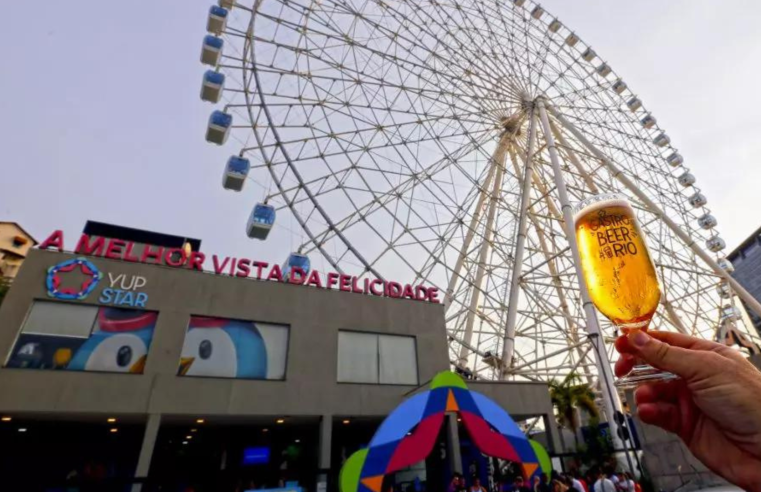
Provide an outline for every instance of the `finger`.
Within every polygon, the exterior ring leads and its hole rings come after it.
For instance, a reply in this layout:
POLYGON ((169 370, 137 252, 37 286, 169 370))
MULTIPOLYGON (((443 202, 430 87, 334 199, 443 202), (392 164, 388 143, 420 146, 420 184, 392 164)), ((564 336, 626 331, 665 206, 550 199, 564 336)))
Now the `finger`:
POLYGON ((639 386, 634 392, 635 401, 638 406, 646 403, 650 403, 662 401, 669 403, 677 403, 678 397, 679 386, 683 381, 671 381, 660 383, 650 383, 639 386))
POLYGON ((615 366, 615 373, 617 377, 622 377, 629 373, 632 369, 635 364, 636 360, 634 357, 628 354, 621 354, 620 358, 616 361, 615 366))
POLYGON ((673 433, 678 433, 680 426, 680 414, 676 405, 669 403, 660 402, 658 403, 648 403, 638 406, 637 412, 640 419, 647 424, 654 425, 673 433))
POLYGON ((696 350, 677 346, 672 346, 641 331, 637 331, 628 334, 628 343, 634 350, 633 354, 656 368, 670 372, 688 380, 693 379, 701 375, 715 374, 721 364, 725 363, 725 359, 717 353, 713 351, 696 350))
POLYGON ((695 350, 716 351, 723 351, 727 346, 712 341, 689 336, 681 333, 661 331, 649 331, 648 333, 651 337, 668 344, 672 346, 695 350))

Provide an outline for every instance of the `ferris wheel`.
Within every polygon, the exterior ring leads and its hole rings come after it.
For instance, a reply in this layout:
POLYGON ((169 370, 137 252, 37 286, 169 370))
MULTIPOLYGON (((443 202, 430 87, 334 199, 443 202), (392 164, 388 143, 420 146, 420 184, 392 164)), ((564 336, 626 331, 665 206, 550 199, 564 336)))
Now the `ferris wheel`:
POLYGON ((729 276, 733 265, 721 255, 726 245, 715 229, 717 223, 695 178, 662 127, 622 76, 575 32, 537 4, 523 0, 437 0, 414 2, 399 0, 222 0, 210 10, 201 61, 211 67, 204 77, 201 98, 216 104, 205 138, 231 150, 220 162, 226 188, 244 192, 253 213, 245 231, 253 238, 266 239, 281 214, 290 214, 303 229, 304 239, 290 258, 301 261, 320 257, 341 272, 361 277, 390 278, 436 286, 444 293, 451 364, 475 378, 546 381, 577 372, 592 380, 610 371, 614 327, 585 308, 567 230, 571 204, 597 194, 617 192, 630 199, 648 240, 664 294, 651 326, 719 340, 731 333, 753 347, 759 339, 744 327, 742 301, 761 311, 761 306, 729 276), (596 351, 591 338, 601 341, 596 351))

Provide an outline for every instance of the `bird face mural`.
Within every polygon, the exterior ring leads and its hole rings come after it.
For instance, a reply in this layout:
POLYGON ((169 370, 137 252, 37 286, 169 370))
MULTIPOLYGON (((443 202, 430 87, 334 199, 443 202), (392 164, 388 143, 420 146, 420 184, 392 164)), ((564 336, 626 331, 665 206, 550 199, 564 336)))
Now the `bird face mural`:
POLYGON ((134 373, 142 375, 153 334, 158 313, 132 310, 109 308, 101 308, 98 313, 96 327, 92 334, 76 351, 67 366, 68 370, 134 373))
POLYGON ((268 374, 268 361, 266 345, 261 333, 253 322, 201 317, 193 316, 191 320, 185 340, 180 361, 179 375, 255 379, 266 379, 268 374))

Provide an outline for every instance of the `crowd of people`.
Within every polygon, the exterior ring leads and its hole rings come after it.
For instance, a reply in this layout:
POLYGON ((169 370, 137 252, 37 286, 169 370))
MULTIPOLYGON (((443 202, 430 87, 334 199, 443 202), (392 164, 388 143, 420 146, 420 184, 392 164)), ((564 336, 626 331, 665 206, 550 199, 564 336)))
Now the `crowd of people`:
MULTIPOLYGON (((553 471, 551 475, 544 473, 535 477, 531 483, 525 480, 523 476, 519 475, 512 480, 508 480, 495 485, 496 492, 642 492, 640 485, 629 472, 618 472, 610 471, 606 473, 599 468, 592 468, 584 475, 577 472, 565 473, 558 473, 553 471)), ((490 492, 481 483, 480 479, 474 475, 468 482, 461 474, 455 474, 446 492, 490 492)))

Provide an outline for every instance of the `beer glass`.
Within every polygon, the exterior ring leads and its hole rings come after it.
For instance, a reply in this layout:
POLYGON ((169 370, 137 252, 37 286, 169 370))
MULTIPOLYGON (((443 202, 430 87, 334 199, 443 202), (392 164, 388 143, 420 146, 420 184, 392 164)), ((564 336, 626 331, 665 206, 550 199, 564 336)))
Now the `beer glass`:
MULTIPOLYGON (((631 206, 624 196, 617 194, 605 194, 588 198, 574 207, 574 221, 581 266, 591 300, 600 312, 608 318, 625 335, 634 330, 646 331, 659 303, 661 295, 658 278, 643 235, 631 206)), ((674 379, 674 375, 662 372, 642 363, 637 363, 632 371, 626 376, 617 380, 615 384, 619 387, 633 387, 645 381, 674 379)))

